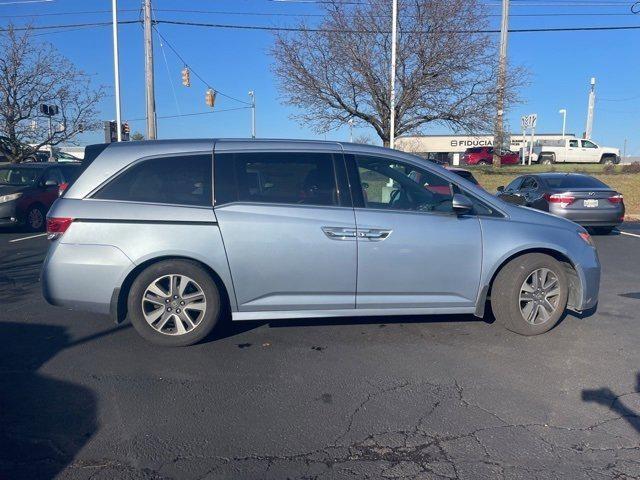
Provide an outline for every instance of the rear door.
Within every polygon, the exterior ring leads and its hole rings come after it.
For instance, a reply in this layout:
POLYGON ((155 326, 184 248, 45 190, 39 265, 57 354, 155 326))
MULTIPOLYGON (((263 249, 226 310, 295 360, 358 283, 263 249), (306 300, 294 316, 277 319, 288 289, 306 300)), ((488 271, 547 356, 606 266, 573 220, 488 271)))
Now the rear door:
POLYGON ((565 149, 563 162, 581 162, 583 157, 581 148, 579 144, 579 139, 569 139, 568 143, 565 149))
POLYGON ((446 308, 473 307, 477 297, 481 266, 482 238, 478 219, 474 215, 457 217, 451 209, 452 192, 450 182, 430 170, 389 157, 365 155, 345 155, 354 199, 358 239, 357 309, 446 308))
POLYGON ((346 182, 343 157, 340 150, 292 151, 269 149, 267 144, 266 150, 234 151, 217 145, 214 155, 215 211, 224 241, 240 312, 269 311, 355 309, 356 267, 356 235, 354 214, 346 182))

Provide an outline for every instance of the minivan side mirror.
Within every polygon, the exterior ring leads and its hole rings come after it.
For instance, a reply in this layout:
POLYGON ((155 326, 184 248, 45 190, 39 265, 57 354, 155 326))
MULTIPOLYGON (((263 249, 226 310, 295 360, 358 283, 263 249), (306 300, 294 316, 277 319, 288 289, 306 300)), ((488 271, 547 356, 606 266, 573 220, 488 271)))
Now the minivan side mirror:
POLYGON ((505 187, 503 186, 498 186, 497 188, 497 192, 499 193, 503 193, 505 189, 505 187))
POLYGON ((452 207, 454 212, 458 215, 463 215, 467 213, 473 209, 473 202, 466 196, 457 192, 453 197, 452 202, 452 207))

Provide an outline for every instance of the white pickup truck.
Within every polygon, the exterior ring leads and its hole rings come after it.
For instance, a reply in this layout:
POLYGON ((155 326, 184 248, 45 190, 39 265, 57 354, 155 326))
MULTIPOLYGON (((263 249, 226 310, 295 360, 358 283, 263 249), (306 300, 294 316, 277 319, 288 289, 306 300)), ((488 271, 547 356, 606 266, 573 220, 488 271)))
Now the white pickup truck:
POLYGON ((616 148, 598 146, 597 144, 590 140, 573 138, 566 138, 566 139, 535 144, 533 148, 532 161, 544 164, 561 163, 590 163, 617 164, 620 160, 620 150, 616 148))

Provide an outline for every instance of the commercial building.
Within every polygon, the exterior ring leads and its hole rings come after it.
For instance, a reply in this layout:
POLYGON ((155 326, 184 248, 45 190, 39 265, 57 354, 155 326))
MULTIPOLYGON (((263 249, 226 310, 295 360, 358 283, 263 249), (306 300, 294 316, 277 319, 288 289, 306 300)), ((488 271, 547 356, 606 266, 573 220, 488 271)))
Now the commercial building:
MULTIPOLYGON (((454 165, 458 165, 460 156, 467 148, 486 146, 493 146, 494 139, 493 135, 420 135, 416 136, 406 136, 400 137, 395 140, 395 148, 402 151, 414 153, 429 159, 454 165)), ((523 138, 522 134, 508 134, 511 151, 519 151, 523 145, 523 138)), ((534 141, 540 141, 559 140, 563 138, 561 134, 535 134, 534 141)), ((528 146, 531 137, 527 137, 525 142, 528 146)), ((566 137, 572 137, 574 134, 565 134, 566 137)))

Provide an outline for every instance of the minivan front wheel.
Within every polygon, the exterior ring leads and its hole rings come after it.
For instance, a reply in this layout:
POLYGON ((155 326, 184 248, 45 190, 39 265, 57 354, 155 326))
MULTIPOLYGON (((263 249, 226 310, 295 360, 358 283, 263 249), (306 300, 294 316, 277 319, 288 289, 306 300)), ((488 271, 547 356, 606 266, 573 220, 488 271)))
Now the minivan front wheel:
POLYGON ((196 343, 206 337, 216 325, 220 315, 220 296, 215 283, 209 274, 195 262, 184 260, 167 260, 153 264, 141 272, 132 284, 128 299, 128 310, 133 326, 142 337, 155 344, 166 346, 186 346, 196 343))
POLYGON ((496 320, 510 330, 523 335, 536 335, 546 332, 555 326, 565 312, 568 295, 568 282, 563 265, 551 256, 537 253, 523 255, 512 260, 498 274, 494 282, 491 295, 491 304, 496 320))

